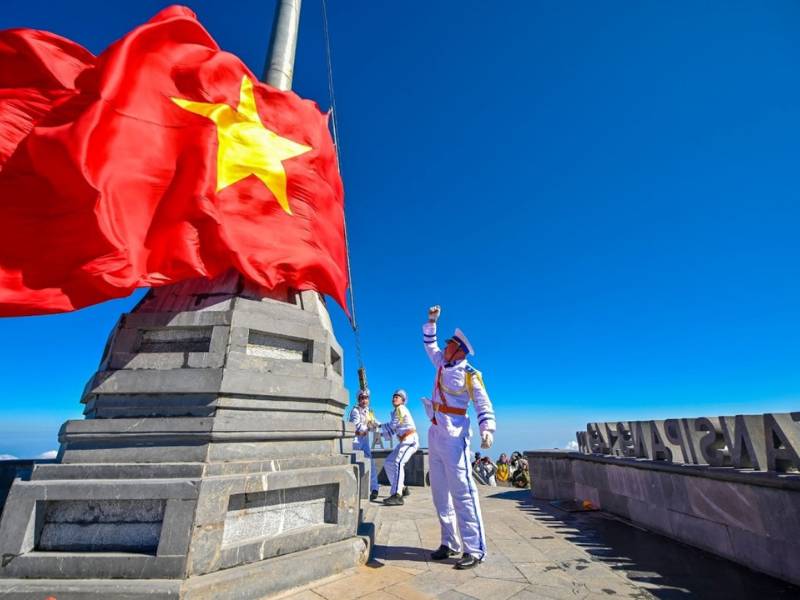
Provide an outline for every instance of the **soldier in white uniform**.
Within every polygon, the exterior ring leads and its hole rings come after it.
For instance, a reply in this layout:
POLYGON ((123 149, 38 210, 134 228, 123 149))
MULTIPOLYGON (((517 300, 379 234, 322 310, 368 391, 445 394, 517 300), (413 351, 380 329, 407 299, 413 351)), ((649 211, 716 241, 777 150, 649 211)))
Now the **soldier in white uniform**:
POLYGON ((437 321, 441 311, 439 305, 429 308, 429 320, 423 325, 424 347, 437 371, 431 400, 423 399, 431 423, 428 436, 431 489, 441 528, 441 546, 430 555, 433 560, 441 560, 464 553, 454 566, 458 569, 468 569, 476 566, 486 558, 486 539, 480 510, 478 494, 471 474, 470 451, 470 421, 466 410, 471 399, 476 411, 482 449, 491 447, 496 426, 493 408, 482 381, 481 374, 468 364, 465 356, 475 353, 466 337, 458 328, 448 341, 443 352, 437 344, 437 321))
POLYGON ((379 486, 374 462, 371 449, 369 432, 375 430, 377 423, 373 411, 369 408, 370 398, 370 394, 369 390, 359 390, 357 405, 351 410, 349 417, 349 422, 355 424, 356 435, 353 441, 353 446, 354 450, 362 450, 366 458, 370 460, 370 490, 371 488, 370 501, 377 499, 379 486))
POLYGON ((381 425, 381 431, 385 438, 389 439, 393 436, 397 436, 399 443, 387 457, 384 466, 391 488, 389 497, 384 500, 384 505, 400 505, 404 504, 403 496, 409 495, 408 488, 404 486, 404 469, 407 462, 419 448, 419 440, 413 418, 406 405, 407 399, 407 393, 402 389, 397 389, 392 396, 393 411, 389 422, 381 425))

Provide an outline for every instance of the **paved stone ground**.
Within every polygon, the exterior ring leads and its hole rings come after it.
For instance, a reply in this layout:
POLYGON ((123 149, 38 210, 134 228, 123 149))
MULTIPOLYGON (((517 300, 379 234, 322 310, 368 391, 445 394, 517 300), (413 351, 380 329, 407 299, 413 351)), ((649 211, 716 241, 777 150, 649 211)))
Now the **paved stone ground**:
POLYGON ((695 549, 626 524, 602 512, 566 513, 543 501, 532 501, 528 490, 479 487, 490 555, 483 565, 465 572, 452 569, 453 560, 441 563, 428 560, 429 551, 439 546, 439 530, 428 489, 414 488, 404 507, 384 507, 378 503, 370 503, 367 516, 377 524, 374 560, 366 566, 344 572, 338 576, 283 595, 283 600, 415 600, 436 598, 446 600, 581 600, 654 599, 749 600, 755 599, 785 600, 800 598, 800 589, 695 549))
POLYGON ((429 492, 415 487, 403 507, 378 507, 375 558, 370 564, 284 596, 288 600, 348 600, 357 598, 365 600, 411 600, 437 598, 444 600, 529 600, 653 598, 644 588, 633 583, 624 573, 594 558, 584 549, 567 539, 569 532, 558 530, 532 512, 523 509, 530 493, 506 488, 481 488, 482 508, 487 534, 489 555, 486 561, 476 569, 461 571, 453 569, 453 560, 442 562, 429 561, 429 551, 439 546, 439 529, 429 492))

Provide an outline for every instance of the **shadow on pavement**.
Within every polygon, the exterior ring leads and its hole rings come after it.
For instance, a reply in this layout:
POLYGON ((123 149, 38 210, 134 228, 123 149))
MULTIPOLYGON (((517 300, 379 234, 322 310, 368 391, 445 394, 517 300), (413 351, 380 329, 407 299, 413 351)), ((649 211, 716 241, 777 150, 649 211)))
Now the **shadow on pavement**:
POLYGON ((397 546, 375 545, 374 561, 387 560, 399 560, 419 562, 428 562, 431 550, 425 548, 402 546, 397 546))
POLYGON ((667 600, 694 598, 702 600, 723 599, 727 600, 800 599, 800 588, 772 577, 754 571, 730 561, 634 526, 602 511, 570 513, 559 510, 545 501, 531 499, 530 490, 513 490, 490 495, 491 497, 515 501, 519 509, 535 518, 540 522, 583 549, 595 559, 623 572, 633 582, 645 585, 647 591, 657 598, 667 600))

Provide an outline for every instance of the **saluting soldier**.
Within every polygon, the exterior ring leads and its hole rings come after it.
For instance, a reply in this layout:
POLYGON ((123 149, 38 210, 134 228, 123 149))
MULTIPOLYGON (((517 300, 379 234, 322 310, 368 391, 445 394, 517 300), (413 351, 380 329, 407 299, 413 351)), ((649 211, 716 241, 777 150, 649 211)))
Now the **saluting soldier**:
POLYGON ((407 393, 402 389, 398 389, 393 394, 392 399, 393 409, 390 421, 381 425, 381 432, 387 439, 397 435, 399 443, 387 457, 384 466, 391 488, 389 497, 384 500, 384 505, 400 505, 404 504, 403 496, 409 495, 408 487, 404 486, 405 466, 408 461, 419 448, 419 440, 413 418, 407 406, 407 393))
POLYGON ((354 450, 361 450, 370 461, 370 501, 375 500, 378 496, 379 485, 370 443, 370 431, 376 430, 377 422, 373 412, 370 408, 370 393, 369 389, 359 390, 357 404, 351 411, 349 417, 349 422, 355 425, 356 434, 353 443, 354 450))
POLYGON ((423 399, 431 424, 428 435, 430 479, 432 493, 441 528, 441 546, 430 555, 433 560, 442 560, 463 553, 454 566, 458 569, 473 568, 486 558, 486 540, 477 491, 471 474, 470 451, 470 421, 466 411, 471 399, 475 407, 482 448, 491 447, 496 426, 495 415, 480 373, 467 363, 466 356, 474 354, 471 344, 462 331, 457 328, 442 352, 437 342, 437 321, 441 313, 439 305, 429 308, 428 321, 423 326, 424 348, 437 371, 431 400, 423 399))

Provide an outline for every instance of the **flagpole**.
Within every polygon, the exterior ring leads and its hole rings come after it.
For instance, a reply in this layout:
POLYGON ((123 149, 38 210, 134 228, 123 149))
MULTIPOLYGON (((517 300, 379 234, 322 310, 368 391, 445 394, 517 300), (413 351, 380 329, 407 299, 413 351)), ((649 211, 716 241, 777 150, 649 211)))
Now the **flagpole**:
MULTIPOLYGON (((264 71, 262 79, 267 84, 284 91, 290 91, 292 86, 302 0, 276 0, 275 12, 264 71)), ((314 312, 318 312, 323 320, 323 326, 332 332, 330 317, 321 294, 311 291, 298 291, 290 289, 290 302, 292 297, 292 292, 297 293, 296 302, 305 310, 309 310, 312 305, 314 312)))
MULTIPOLYGON (((302 0, 277 0, 263 78, 266 83, 276 88, 286 91, 290 90, 292 86, 302 0)), ((356 319, 349 253, 349 243, 347 235, 347 227, 345 221, 344 230, 351 303, 351 315, 350 320, 355 336, 357 353, 360 388, 364 390, 367 386, 366 374, 361 353, 360 334, 356 319)), ((329 89, 332 103, 334 102, 330 56, 330 42, 327 27, 327 7, 323 1, 326 46, 328 61, 329 89)), ((327 315, 324 304, 319 308, 327 315)), ((313 292, 300 292, 306 294, 317 295, 313 292)))
POLYGON ((292 83, 302 0, 277 0, 276 4, 275 13, 263 78, 266 83, 278 89, 286 91, 291 89, 292 83))

